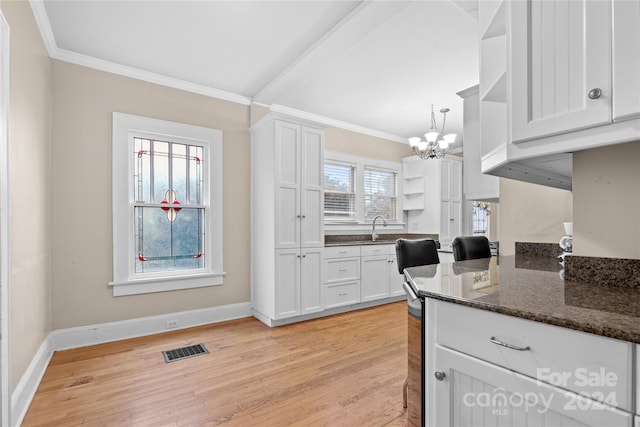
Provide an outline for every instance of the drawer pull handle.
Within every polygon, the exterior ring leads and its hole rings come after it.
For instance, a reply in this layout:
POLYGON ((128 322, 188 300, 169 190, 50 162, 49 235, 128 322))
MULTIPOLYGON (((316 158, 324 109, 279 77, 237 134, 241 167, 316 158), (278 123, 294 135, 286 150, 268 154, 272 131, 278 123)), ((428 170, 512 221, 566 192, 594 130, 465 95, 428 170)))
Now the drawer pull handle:
POLYGON ((436 371, 434 375, 437 381, 443 381, 445 378, 445 373, 440 371, 436 371))
POLYGON ((347 296, 347 295, 346 291, 345 293, 339 293, 338 296, 342 297, 347 296))
POLYGON ((339 254, 347 254, 347 251, 339 251, 339 254))
POLYGON ((530 346, 522 347, 517 346, 503 342, 498 340, 494 337, 492 336, 490 339, 491 342, 498 345, 511 349, 519 351, 527 351, 531 350, 530 346))
POLYGON ((339 272, 345 272, 348 270, 346 268, 343 268, 339 269, 339 272))

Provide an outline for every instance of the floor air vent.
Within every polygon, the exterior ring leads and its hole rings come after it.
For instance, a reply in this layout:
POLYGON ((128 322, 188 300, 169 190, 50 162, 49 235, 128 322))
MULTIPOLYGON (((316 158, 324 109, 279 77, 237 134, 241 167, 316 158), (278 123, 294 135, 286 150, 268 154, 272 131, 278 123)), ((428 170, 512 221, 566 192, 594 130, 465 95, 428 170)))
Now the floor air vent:
POLYGON ((164 351, 162 352, 165 362, 168 363, 187 358, 209 353, 205 346, 202 344, 198 344, 175 349, 164 351))

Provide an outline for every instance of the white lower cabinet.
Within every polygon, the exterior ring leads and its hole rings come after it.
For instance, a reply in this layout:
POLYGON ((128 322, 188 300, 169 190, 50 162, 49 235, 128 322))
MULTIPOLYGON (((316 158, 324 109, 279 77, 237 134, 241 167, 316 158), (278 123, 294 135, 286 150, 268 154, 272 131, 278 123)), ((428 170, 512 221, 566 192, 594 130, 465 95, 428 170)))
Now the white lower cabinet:
POLYGON ((427 299, 425 306, 426 325, 425 336, 427 394, 425 404, 427 408, 427 425, 448 426, 517 426, 524 425, 547 426, 632 426, 634 421, 634 363, 634 351, 632 343, 452 303, 427 299))
POLYGON ((631 414, 526 376, 456 351, 436 346, 435 357, 436 372, 432 376, 436 383, 435 412, 437 426, 473 427, 494 426, 622 426, 628 427, 632 424, 631 414))
POLYGON ((278 279, 276 283, 276 318, 279 319, 316 312, 323 310, 322 297, 322 268, 323 252, 322 248, 310 248, 308 249, 276 250, 276 275, 278 279))
POLYGON ((324 302, 324 308, 328 309, 348 305, 360 303, 360 246, 338 246, 336 247, 326 247, 325 252, 324 268, 325 274, 325 282, 323 286, 324 302))
POLYGON ((405 294, 402 286, 403 276, 400 275, 397 269, 395 249, 395 245, 370 245, 361 247, 361 298, 362 302, 380 299, 405 294))

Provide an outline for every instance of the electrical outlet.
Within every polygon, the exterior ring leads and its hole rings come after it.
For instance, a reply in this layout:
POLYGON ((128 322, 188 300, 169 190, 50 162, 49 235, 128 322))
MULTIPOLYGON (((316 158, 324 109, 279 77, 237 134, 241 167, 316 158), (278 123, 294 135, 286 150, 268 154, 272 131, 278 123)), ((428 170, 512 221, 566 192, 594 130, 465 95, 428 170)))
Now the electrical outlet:
POLYGON ((178 325, 178 321, 176 320, 167 320, 166 323, 166 329, 176 328, 178 325))

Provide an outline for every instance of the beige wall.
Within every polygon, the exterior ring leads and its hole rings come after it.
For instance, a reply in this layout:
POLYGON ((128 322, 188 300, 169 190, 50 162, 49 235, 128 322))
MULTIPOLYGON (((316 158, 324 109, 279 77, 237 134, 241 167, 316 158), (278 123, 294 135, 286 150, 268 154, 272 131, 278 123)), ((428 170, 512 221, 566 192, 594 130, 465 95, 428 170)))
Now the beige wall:
POLYGON ((11 249, 11 357, 12 387, 14 388, 26 370, 33 357, 51 329, 50 286, 51 187, 50 180, 50 62, 28 2, 3 1, 0 5, 10 27, 10 105, 9 142, 11 249))
POLYGON ((391 161, 395 161, 399 162, 401 158, 409 156, 412 154, 409 144, 403 144, 388 140, 333 127, 328 127, 325 133, 325 149, 328 151, 334 151, 343 152, 355 155, 391 161))
POLYGON ((558 243, 564 232, 562 223, 572 221, 573 211, 573 201, 572 192, 508 179, 500 178, 500 197, 498 221, 498 238, 500 242, 500 254, 505 255, 513 255, 515 251, 515 242, 558 243))
POLYGON ((52 64, 53 104, 52 202, 54 227, 53 234, 53 329, 59 329, 250 301, 249 248, 250 244, 249 225, 250 182, 249 159, 249 107, 54 60, 52 64), (112 115, 114 111, 223 130, 224 192, 224 270, 227 274, 223 286, 114 298, 107 284, 112 278, 111 141, 112 115))
POLYGON ((604 257, 640 259, 640 141, 574 153, 573 162, 574 226, 574 253, 578 255, 604 257))

